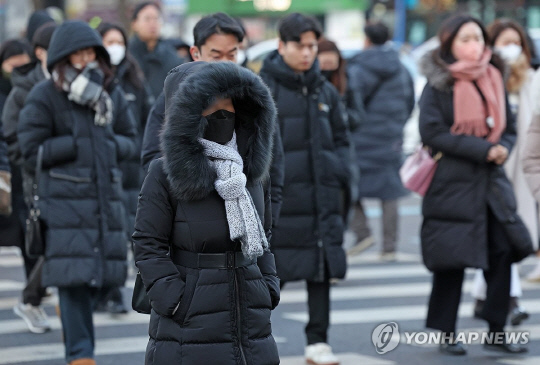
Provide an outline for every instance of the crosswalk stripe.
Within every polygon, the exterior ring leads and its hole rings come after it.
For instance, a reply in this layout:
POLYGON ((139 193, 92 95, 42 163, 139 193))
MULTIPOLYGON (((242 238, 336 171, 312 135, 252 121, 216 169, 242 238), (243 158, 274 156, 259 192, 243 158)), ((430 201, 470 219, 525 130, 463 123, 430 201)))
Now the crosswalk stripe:
MULTIPOLYGON (((332 310, 330 316, 332 324, 347 324, 370 323, 381 323, 393 321, 418 320, 425 320, 427 313, 427 305, 403 305, 401 306, 395 306, 372 308, 352 310, 332 310)), ((532 300, 521 300, 520 304, 524 307, 531 313, 540 313, 540 299, 534 299, 532 300)), ((307 312, 285 312, 282 317, 289 319, 305 323, 309 320, 307 312)), ((471 317, 473 311, 474 303, 470 302, 464 302, 460 304, 459 315, 460 318, 471 317)))
MULTIPOLYGON (((125 325, 144 324, 148 324, 149 320, 149 316, 144 314, 140 314, 136 312, 130 312, 127 314, 113 317, 109 314, 98 313, 94 314, 94 327, 105 327, 125 325)), ((20 319, 10 320, 0 321, 0 335, 5 334, 23 333, 29 331, 24 321, 20 319)), ((57 316, 50 316, 49 319, 52 329, 57 330, 61 329, 61 325, 57 316)))
POLYGON ((510 365, 536 365, 540 363, 540 356, 535 356, 531 357, 527 356, 528 357, 511 358, 499 359, 498 358, 497 363, 510 365))
POLYGON ((0 280, 0 292, 5 291, 15 291, 22 290, 24 287, 24 283, 20 282, 21 281, 9 280, 0 280))
MULTIPOLYGON (((62 359, 64 358, 64 345, 55 343, 53 344, 39 345, 17 346, 4 349, 0 349, 0 364, 15 364, 23 362, 29 362, 62 359)), ((144 359, 144 355, 148 341, 148 336, 139 336, 135 337, 128 337, 96 340, 95 355, 97 356, 127 354, 130 353, 141 353, 141 364, 144 359)), ((276 342, 283 342, 284 338, 275 338, 276 342)))
POLYGON ((13 267, 22 267, 24 264, 23 258, 20 256, 8 256, 0 255, 0 267, 10 268, 13 267))
MULTIPOLYGON (((393 365, 397 363, 393 361, 386 360, 381 356, 378 357, 372 356, 361 355, 352 353, 337 353, 336 355, 340 361, 340 365, 393 365)), ((304 356, 293 356, 289 357, 284 357, 280 358, 280 365, 302 365, 306 364, 304 356)))

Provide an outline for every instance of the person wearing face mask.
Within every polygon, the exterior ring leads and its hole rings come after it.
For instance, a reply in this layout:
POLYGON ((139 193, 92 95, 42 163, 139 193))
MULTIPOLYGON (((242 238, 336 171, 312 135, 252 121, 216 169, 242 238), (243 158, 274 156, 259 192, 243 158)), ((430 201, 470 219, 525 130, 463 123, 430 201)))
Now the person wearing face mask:
MULTIPOLYGON (((494 50, 503 60, 507 68, 505 84, 508 94, 509 103, 512 114, 516 120, 516 129, 517 137, 516 142, 504 165, 505 170, 513 186, 517 204, 517 211, 526 225, 531 237, 538 237, 538 216, 536 202, 526 182, 522 162, 524 144, 536 102, 532 97, 534 71, 531 67, 531 54, 525 31, 517 22, 509 19, 498 19, 488 27, 488 33, 490 37, 490 44, 494 50)), ((522 294, 520 279, 517 265, 512 265, 512 272, 510 310, 510 322, 514 325, 518 325, 530 316, 525 309, 519 306, 518 299, 522 294)), ((486 285, 481 270, 477 270, 475 277, 474 284, 471 294, 476 300, 474 312, 475 316, 480 316, 486 293, 486 285)))
MULTIPOLYGON (((321 37, 318 43, 318 59, 322 75, 337 89, 347 110, 347 118, 349 129, 352 132, 359 127, 366 117, 363 105, 363 101, 359 88, 353 89, 349 87, 349 82, 347 72, 347 63, 342 57, 340 52, 335 43, 325 38, 321 37)), ((344 213, 345 223, 348 224, 350 208, 350 202, 358 201, 358 190, 357 186, 360 172, 355 162, 351 163, 351 188, 344 200, 344 213)), ((354 143, 350 144, 351 162, 355 160, 354 143)))
MULTIPOLYGON (((226 14, 222 13, 216 13, 204 17, 198 21, 193 30, 194 44, 190 50, 192 57, 195 61, 217 62, 224 61, 237 62, 238 52, 245 35, 238 22, 226 14)), ((163 91, 151 109, 145 128, 141 154, 141 162, 144 170, 147 171, 149 165, 152 160, 161 157, 161 153, 159 137, 164 122, 165 110, 165 99, 163 91)), ((276 125, 274 136, 273 155, 271 174, 273 222, 277 224, 281 205, 281 193, 283 185, 284 175, 283 148, 278 125, 276 125)), ((170 71, 169 75, 178 72, 178 67, 170 71)))
MULTIPOLYGON (((137 63, 128 50, 128 40, 124 29, 119 25, 103 22, 96 28, 102 37, 104 46, 109 54, 116 82, 121 86, 137 124, 137 138, 138 146, 141 145, 146 122, 153 100, 151 93, 145 85, 145 77, 137 63)), ((127 161, 123 161, 120 165, 123 175, 123 199, 127 215, 127 232, 133 231, 138 196, 143 178, 143 171, 140 165, 140 154, 127 161)), ((106 311, 112 314, 128 313, 123 302, 120 288, 116 287, 108 290, 102 294, 96 308, 99 311, 106 311)))
MULTIPOLYGON (((33 177, 24 170, 20 171, 23 161, 17 136, 17 128, 19 120, 19 115, 24 105, 27 95, 36 84, 51 77, 46 67, 47 51, 52 35, 56 28, 55 22, 48 22, 35 30, 32 43, 34 52, 34 61, 14 69, 12 73, 12 79, 13 87, 6 101, 5 107, 2 113, 2 118, 8 150, 9 158, 17 174, 22 173, 22 179, 18 181, 22 186, 14 188, 23 192, 26 203, 22 219, 26 219, 28 213, 26 208, 30 203, 32 198, 31 189, 33 182, 33 177)), ((25 268, 27 273, 27 284, 23 291, 22 301, 14 307, 14 312, 25 320, 30 330, 35 333, 42 333, 51 329, 45 312, 41 307, 41 302, 46 292, 41 283, 41 271, 43 262, 42 258, 38 260, 28 258, 23 248, 23 256, 25 260, 25 268)))
POLYGON ((484 349, 507 354, 518 354, 528 351, 525 346, 511 342, 504 329, 509 312, 511 271, 512 263, 519 261, 532 251, 532 243, 527 228, 517 213, 514 193, 503 166, 516 139, 514 115, 507 101, 502 73, 503 66, 499 64, 485 43, 488 38, 487 32, 480 21, 468 15, 457 15, 445 21, 439 31, 440 47, 426 55, 421 62, 421 68, 427 80, 420 102, 419 128, 422 141, 435 154, 441 153, 434 176, 423 200, 422 211, 421 245, 424 264, 434 275, 426 323, 427 327, 442 331, 441 352, 452 355, 465 355, 467 351, 464 344, 456 340, 456 324, 465 269, 469 267, 482 269, 487 285, 485 302, 480 316, 489 325, 488 341, 484 342, 484 349), (526 248, 517 250, 521 243, 526 248), (501 341, 494 341, 497 335, 501 341))
POLYGON ((273 255, 269 249, 272 221, 272 212, 268 184, 276 110, 269 90, 255 74, 231 62, 221 63, 192 62, 180 66, 166 78, 164 89, 166 114, 161 140, 164 156, 151 163, 140 194, 133 238, 136 262, 152 306, 149 328, 150 339, 146 351, 145 365, 179 364, 188 365, 210 364, 231 365, 278 365, 279 357, 270 322, 271 311, 280 303, 280 289, 273 255))
POLYGON ((62 326, 66 362, 71 365, 94 365, 94 330, 92 314, 97 294, 101 288, 119 286, 124 283, 127 275, 125 210, 122 201, 122 174, 118 166, 120 162, 133 158, 137 153, 137 128, 130 109, 121 90, 114 82, 114 76, 110 68, 110 58, 98 33, 82 21, 65 21, 53 34, 47 53, 47 67, 52 77, 38 84, 30 91, 19 117, 18 138, 25 168, 31 173, 40 173, 36 176, 41 225, 45 244, 42 285, 58 287, 59 309, 62 326))

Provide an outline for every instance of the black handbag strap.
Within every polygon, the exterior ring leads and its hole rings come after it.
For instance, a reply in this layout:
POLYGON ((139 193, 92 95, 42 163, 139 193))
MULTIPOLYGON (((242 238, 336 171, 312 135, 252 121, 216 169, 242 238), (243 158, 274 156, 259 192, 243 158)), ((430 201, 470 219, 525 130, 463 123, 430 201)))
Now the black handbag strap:
POLYGON ((32 203, 31 212, 32 216, 37 218, 40 214, 39 207, 39 203, 38 186, 40 178, 42 171, 43 149, 43 145, 39 145, 36 162, 36 167, 34 179, 32 187, 32 203))

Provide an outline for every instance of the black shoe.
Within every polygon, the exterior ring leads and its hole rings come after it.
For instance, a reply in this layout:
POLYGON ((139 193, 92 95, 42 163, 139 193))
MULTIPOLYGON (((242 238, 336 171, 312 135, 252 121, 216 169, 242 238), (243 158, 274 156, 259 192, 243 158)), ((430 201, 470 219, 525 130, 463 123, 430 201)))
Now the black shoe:
POLYGON ((520 307, 515 307, 510 313, 510 319, 512 326, 516 326, 520 325, 523 321, 528 319, 529 318, 529 314, 524 308, 520 307))
POLYGON ((460 342, 450 343, 448 343, 444 342, 446 343, 441 343, 439 347, 439 351, 444 354, 451 355, 460 356, 465 355, 467 354, 467 350, 464 344, 460 342))
POLYGON ((490 344, 486 343, 485 345, 484 343, 484 349, 490 351, 498 352, 508 354, 521 354, 529 352, 527 347, 516 344, 507 343, 499 344, 490 344))
POLYGON ((111 314, 124 314, 128 313, 128 312, 123 302, 114 301, 112 300, 108 300, 106 304, 106 311, 111 314))

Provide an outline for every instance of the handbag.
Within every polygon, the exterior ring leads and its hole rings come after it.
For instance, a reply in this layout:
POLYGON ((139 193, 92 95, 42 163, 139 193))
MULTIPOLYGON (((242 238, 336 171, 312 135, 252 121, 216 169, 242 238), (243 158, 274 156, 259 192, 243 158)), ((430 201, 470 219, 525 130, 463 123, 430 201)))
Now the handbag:
POLYGON ((442 156, 442 152, 438 152, 433 158, 428 147, 419 146, 414 153, 407 158, 399 171, 400 177, 403 184, 408 190, 415 192, 424 197, 431 183, 437 167, 437 163, 442 156))
POLYGON ((37 191, 42 168, 43 150, 43 146, 40 146, 37 155, 35 176, 32 188, 32 198, 29 209, 29 215, 26 221, 25 242, 25 248, 27 256, 31 258, 37 258, 45 254, 45 243, 43 238, 43 234, 40 218, 39 197, 37 191))
POLYGON ((144 285, 140 272, 138 272, 136 276, 132 299, 132 307, 136 312, 144 314, 151 314, 151 306, 149 298, 146 292, 146 288, 144 285))

